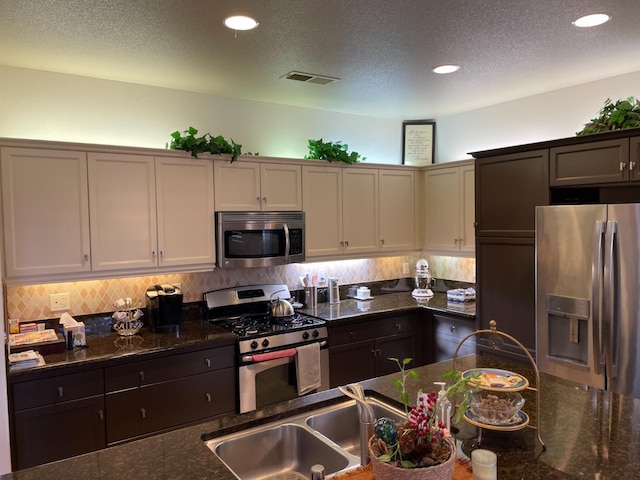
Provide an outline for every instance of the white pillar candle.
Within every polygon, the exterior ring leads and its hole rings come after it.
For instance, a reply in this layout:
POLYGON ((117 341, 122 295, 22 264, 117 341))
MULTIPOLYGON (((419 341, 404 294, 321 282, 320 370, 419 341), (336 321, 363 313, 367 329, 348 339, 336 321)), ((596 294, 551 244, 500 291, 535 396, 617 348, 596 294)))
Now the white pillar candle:
POLYGON ((477 449, 472 451, 471 455, 473 475, 473 480, 497 480, 497 457, 494 452, 484 449, 477 449))

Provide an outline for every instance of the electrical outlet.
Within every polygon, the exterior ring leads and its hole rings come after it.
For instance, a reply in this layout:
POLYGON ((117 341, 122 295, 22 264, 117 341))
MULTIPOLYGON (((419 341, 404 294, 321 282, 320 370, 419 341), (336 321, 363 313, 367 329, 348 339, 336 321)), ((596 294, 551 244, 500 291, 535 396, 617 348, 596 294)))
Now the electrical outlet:
POLYGON ((52 312, 61 311, 65 311, 70 309, 70 297, 69 293, 60 293, 56 294, 50 294, 50 309, 52 312))
POLYGON ((408 262, 404 262, 406 263, 403 263, 402 271, 403 269, 403 274, 409 274, 409 264, 408 262))

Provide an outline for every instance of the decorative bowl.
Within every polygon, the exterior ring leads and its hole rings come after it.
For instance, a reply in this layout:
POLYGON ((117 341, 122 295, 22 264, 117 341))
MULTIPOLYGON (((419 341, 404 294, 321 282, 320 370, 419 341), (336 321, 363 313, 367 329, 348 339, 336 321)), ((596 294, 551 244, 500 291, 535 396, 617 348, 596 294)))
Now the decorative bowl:
POLYGON ((518 414, 526 401, 519 392, 499 392, 480 390, 472 394, 469 407, 471 411, 477 418, 480 422, 492 425, 500 425, 510 423, 514 416, 518 414))

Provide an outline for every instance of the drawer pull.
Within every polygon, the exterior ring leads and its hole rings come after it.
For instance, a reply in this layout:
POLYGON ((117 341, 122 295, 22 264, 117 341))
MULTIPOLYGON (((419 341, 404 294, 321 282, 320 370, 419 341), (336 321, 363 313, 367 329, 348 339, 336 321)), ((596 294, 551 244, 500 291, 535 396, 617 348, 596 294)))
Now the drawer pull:
POLYGON ((144 371, 140 371, 139 373, 140 379, 140 383, 143 383, 145 380, 145 376, 144 371))
POLYGON ((456 327, 453 325, 450 326, 450 331, 453 333, 455 333, 456 327))
POLYGON ((401 331, 402 327, 403 326, 399 323, 397 323, 396 322, 395 327, 398 331, 401 331))
POLYGON ((352 340, 355 340, 356 339, 356 335, 355 332, 350 332, 349 335, 352 340))
POLYGON ((208 358, 206 358, 205 361, 206 367, 210 368, 211 366, 211 360, 208 358))
POLYGON ((58 388, 58 394, 59 398, 63 398, 64 394, 63 387, 61 386, 59 387, 58 388))
POLYGON ((140 411, 141 414, 141 418, 145 419, 146 417, 146 412, 145 408, 141 408, 140 411))
POLYGON ((100 421, 103 421, 104 419, 104 414, 102 409, 101 408, 98 412, 98 416, 100 421))
POLYGON ((212 398, 210 393, 205 393, 205 397, 207 401, 208 402, 210 403, 211 402, 211 398, 212 398))

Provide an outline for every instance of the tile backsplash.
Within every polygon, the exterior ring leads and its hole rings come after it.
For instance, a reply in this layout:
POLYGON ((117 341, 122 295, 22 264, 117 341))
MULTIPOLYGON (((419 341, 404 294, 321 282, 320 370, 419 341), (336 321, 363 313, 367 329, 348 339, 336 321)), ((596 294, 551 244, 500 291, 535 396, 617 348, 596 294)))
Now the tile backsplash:
MULTIPOLYGON (((59 317, 61 312, 51 313, 49 306, 49 295, 56 293, 70 293, 70 315, 82 315, 114 311, 113 302, 120 298, 127 297, 144 299, 145 290, 151 285, 162 283, 181 283, 185 302, 201 301, 203 292, 232 286, 269 283, 284 283, 291 289, 299 289, 301 285, 299 278, 306 273, 338 277, 340 285, 369 281, 378 281, 406 277, 415 274, 415 263, 421 257, 417 255, 297 264, 278 267, 243 269, 215 269, 211 272, 175 274, 127 278, 20 286, 5 286, 6 296, 5 309, 7 317, 27 321, 59 317), (403 274, 403 263, 409 263, 410 274, 403 274)), ((475 259, 426 255, 432 277, 475 283, 475 259)))

